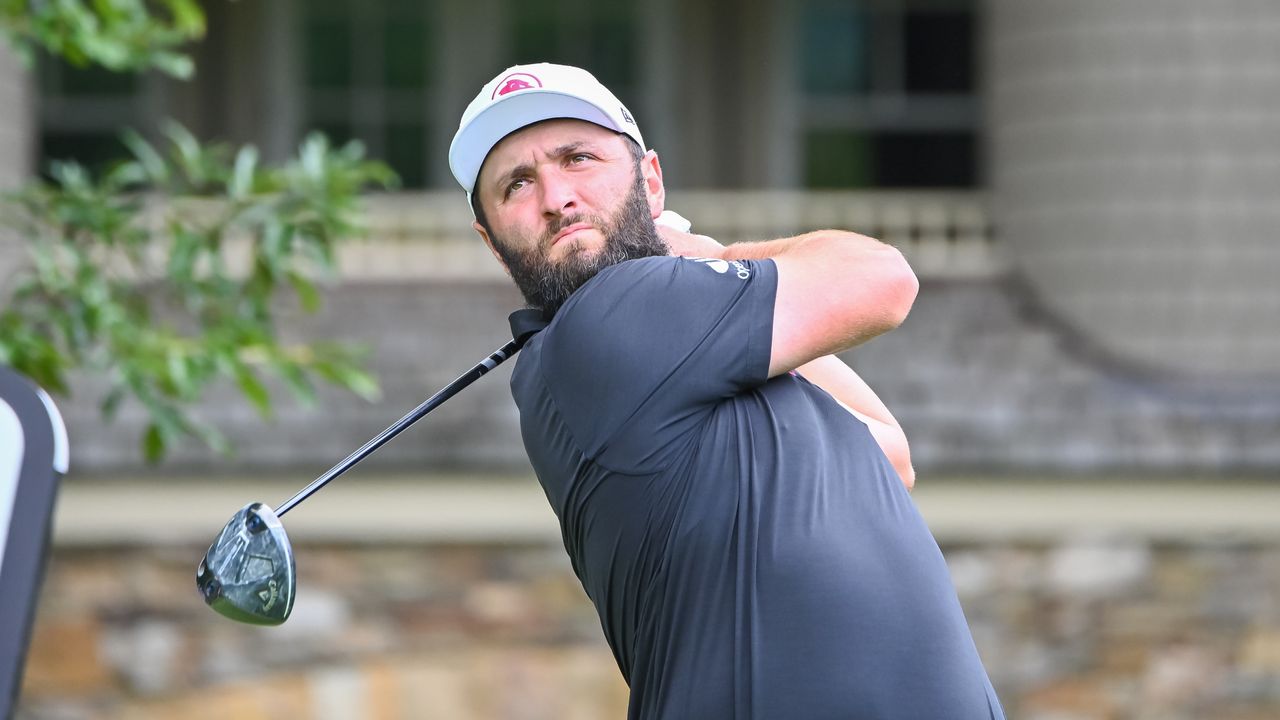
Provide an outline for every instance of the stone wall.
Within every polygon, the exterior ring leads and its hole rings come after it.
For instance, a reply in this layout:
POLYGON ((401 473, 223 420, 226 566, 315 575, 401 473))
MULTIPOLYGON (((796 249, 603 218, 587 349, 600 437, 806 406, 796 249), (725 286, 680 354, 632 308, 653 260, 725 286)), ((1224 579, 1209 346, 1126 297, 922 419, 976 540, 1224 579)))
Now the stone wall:
MULTIPOLYGON (((1280 386, 1270 380, 1245 378, 1224 365, 1222 373, 1190 375, 1123 356, 1053 310, 1042 290, 1009 268, 1006 248, 993 236, 982 195, 969 193, 889 193, 687 192, 672 196, 670 203, 694 220, 696 228, 728 241, 779 236, 821 226, 855 228, 884 238, 902 249, 923 281, 912 315, 901 328, 845 355, 896 412, 910 438, 917 468, 926 473, 988 470, 1069 473, 1116 471, 1275 474, 1280 465, 1280 386)), ((279 385, 273 388, 279 400, 273 421, 263 420, 233 388, 217 388, 195 412, 224 431, 238 448, 235 457, 220 457, 191 443, 176 450, 165 469, 175 473, 289 471, 318 474, 499 346, 507 338, 506 315, 522 302, 491 256, 469 233, 467 209, 454 192, 378 196, 369 200, 370 238, 341 246, 340 275, 328 284, 322 312, 305 316, 282 298, 279 323, 286 338, 353 343, 369 349, 368 366, 383 380, 383 401, 372 403, 326 388, 316 409, 299 406, 279 385)), ((370 470, 525 472, 527 466, 507 385, 510 363, 475 384, 365 462, 370 470)), ((143 472, 138 445, 145 419, 140 408, 125 403, 115 424, 104 425, 98 415, 103 378, 81 377, 71 398, 60 401, 69 427, 75 467, 91 473, 136 474, 143 472)))
MULTIPOLYGON (((1111 362, 1034 310, 1025 293, 1008 279, 926 280, 910 317, 901 328, 843 356, 874 386, 908 431, 917 468, 927 473, 979 470, 1075 472, 1116 471, 1220 473, 1234 471, 1274 475, 1280 464, 1280 392, 1274 386, 1198 384, 1111 362)), ((222 458, 191 444, 178 449, 164 468, 171 473, 305 470, 316 476, 503 343, 507 312, 520 304, 515 291, 504 282, 453 281, 348 283, 331 289, 322 314, 290 320, 291 335, 357 343, 370 348, 369 365, 382 379, 384 400, 371 404, 339 391, 322 391, 320 410, 299 406, 279 387, 276 417, 268 423, 233 392, 218 393, 199 413, 222 428, 237 446, 235 457, 222 458)), ((508 388, 510 364, 495 370, 364 462, 369 470, 423 471, 462 468, 522 473, 528 469, 508 388)), ((140 409, 126 405, 114 425, 100 423, 93 382, 85 382, 71 401, 61 403, 69 427, 75 467, 88 472, 139 473, 138 445, 143 419, 140 409)))
MULTIPOLYGON (((204 548, 180 544, 166 547, 61 547, 53 553, 43 591, 18 718, 22 720, 78 720, 82 718, 372 718, 507 719, 620 718, 625 714, 626 692, 594 616, 558 545, 298 544, 300 592, 293 617, 279 628, 247 628, 204 609, 193 589, 193 561, 204 548)), ((1267 720, 1280 716, 1280 542, 1223 538, 1170 542, 1118 535, 942 544, 982 655, 1011 718, 1027 720, 1267 720)))

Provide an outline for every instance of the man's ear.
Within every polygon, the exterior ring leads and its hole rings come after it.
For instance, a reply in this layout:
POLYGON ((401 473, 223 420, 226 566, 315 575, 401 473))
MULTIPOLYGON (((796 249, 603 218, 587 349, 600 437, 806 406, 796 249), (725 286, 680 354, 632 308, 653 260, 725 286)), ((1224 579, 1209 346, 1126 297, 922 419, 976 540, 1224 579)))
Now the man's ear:
POLYGON ((653 218, 657 218, 665 208, 665 191, 659 159, 655 151, 650 150, 645 153, 640 165, 645 187, 646 197, 653 218))
POLYGON ((498 261, 509 276, 511 276, 510 270, 500 254, 496 249, 494 243, 487 230, 477 221, 473 221, 473 227, 483 240, 490 251, 498 261))

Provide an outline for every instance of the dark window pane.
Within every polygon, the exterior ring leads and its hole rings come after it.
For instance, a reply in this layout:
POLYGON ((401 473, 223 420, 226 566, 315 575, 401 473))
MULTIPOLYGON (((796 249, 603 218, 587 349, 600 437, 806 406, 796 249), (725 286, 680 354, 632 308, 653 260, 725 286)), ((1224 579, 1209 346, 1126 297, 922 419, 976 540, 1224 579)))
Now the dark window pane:
POLYGON ((305 24, 304 53, 305 71, 308 86, 318 88, 349 87, 352 82, 351 60, 352 52, 350 24, 341 20, 314 18, 305 24))
POLYGON ((589 6, 588 15, 575 14, 568 20, 561 19, 567 14, 553 4, 513 2, 508 5, 512 54, 508 58, 511 64, 546 62, 574 65, 588 70, 604 84, 625 100, 626 89, 635 83, 634 59, 638 55, 634 6, 606 3, 589 6))
POLYGON ((44 93, 68 96, 118 95, 129 95, 136 92, 140 84, 138 74, 131 72, 114 72, 96 65, 80 68, 43 54, 40 60, 39 83, 44 93))
POLYGON ((405 125, 392 125, 387 128, 386 160, 399 176, 403 187, 408 188, 420 188, 426 185, 425 128, 420 124, 407 124, 405 125))
POLYGON ((428 44, 425 24, 419 19, 388 18, 385 29, 384 60, 384 70, 386 86, 392 88, 419 88, 424 86, 427 75, 426 59, 428 44))
POLYGON ((975 88, 974 73, 974 16, 969 12, 908 12, 905 19, 906 47, 905 51, 906 69, 906 88, 908 93, 973 93, 975 88))
POLYGON ((352 0, 308 0, 299 8, 309 15, 316 17, 333 17, 345 19, 348 13, 352 0))
POLYGON ((425 17, 429 4, 426 0, 381 0, 384 4, 385 10, 388 16, 395 16, 405 18, 412 18, 421 19, 425 17))
POLYGON ((635 81, 633 60, 638 54, 636 42, 636 23, 631 14, 632 5, 623 5, 625 12, 610 4, 596 5, 596 12, 600 14, 592 20, 590 31, 585 35, 591 39, 589 56, 582 60, 593 74, 607 87, 620 94, 623 88, 631 87, 635 81))
POLYGON ((333 147, 339 147, 351 140, 356 138, 354 130, 350 125, 339 123, 322 123, 314 126, 314 130, 323 134, 327 137, 333 147))
POLYGON ((806 92, 822 94, 866 93, 869 82, 869 19, 866 12, 851 3, 810 5, 805 10, 802 22, 802 86, 806 92))
POLYGON ((870 142, 864 133, 852 131, 812 131, 805 137, 805 183, 808 187, 823 188, 866 187, 872 183, 870 142))
POLYGON ((874 139, 874 184, 881 187, 974 187, 977 183, 977 143, 973 133, 923 133, 888 132, 877 134, 874 139))
POLYGON ((571 61, 558 52, 557 32, 559 25, 552 9, 534 3, 516 2, 508 5, 511 25, 512 50, 515 54, 510 64, 520 64, 545 61, 550 62, 565 63, 571 61))
POLYGON ((93 132, 83 133, 61 132, 44 132, 40 139, 40 153, 39 170, 43 172, 47 170, 51 161, 75 161, 85 166, 98 176, 114 163, 132 157, 114 132, 93 132))

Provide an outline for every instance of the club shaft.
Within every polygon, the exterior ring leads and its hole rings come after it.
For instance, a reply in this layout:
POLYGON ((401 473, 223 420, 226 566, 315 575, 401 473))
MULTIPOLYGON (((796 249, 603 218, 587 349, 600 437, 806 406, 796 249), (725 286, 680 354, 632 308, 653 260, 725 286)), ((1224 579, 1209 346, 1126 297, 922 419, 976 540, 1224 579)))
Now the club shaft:
POLYGON ((346 471, 461 390, 518 352, 522 343, 513 339, 436 393, 325 473, 309 484, 274 510, 276 517, 281 516, 332 480, 346 471))

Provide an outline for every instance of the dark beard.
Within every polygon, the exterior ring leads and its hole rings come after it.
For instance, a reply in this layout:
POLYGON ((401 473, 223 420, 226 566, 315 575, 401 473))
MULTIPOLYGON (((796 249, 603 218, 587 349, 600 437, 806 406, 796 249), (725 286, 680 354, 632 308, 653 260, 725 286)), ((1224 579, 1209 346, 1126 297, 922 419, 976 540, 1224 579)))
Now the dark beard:
POLYGON ((669 246, 658 236, 645 195, 642 174, 637 166, 636 180, 626 200, 611 222, 605 223, 601 218, 581 215, 563 218, 549 227, 536 246, 525 252, 514 251, 504 242, 491 234, 495 247, 529 306, 542 310, 544 317, 550 319, 574 292, 604 268, 632 259, 669 255, 669 246), (595 254, 577 246, 557 264, 547 258, 551 239, 564 227, 583 221, 590 222, 602 231, 605 242, 595 254))

